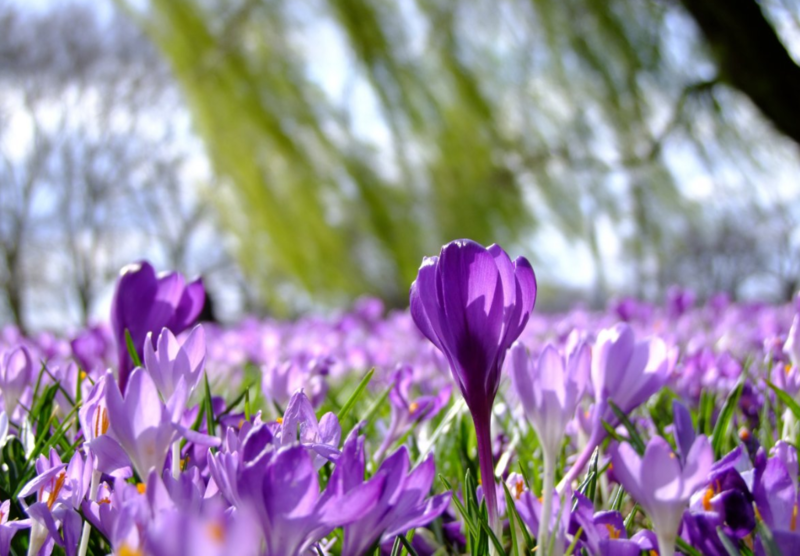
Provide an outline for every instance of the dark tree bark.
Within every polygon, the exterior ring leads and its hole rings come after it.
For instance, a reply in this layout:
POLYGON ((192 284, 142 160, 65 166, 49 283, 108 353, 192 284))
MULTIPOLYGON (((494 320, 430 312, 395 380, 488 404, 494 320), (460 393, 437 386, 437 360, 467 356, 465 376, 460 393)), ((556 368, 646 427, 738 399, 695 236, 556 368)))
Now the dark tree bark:
POLYGON ((719 64, 721 78, 747 95, 778 130, 800 145, 800 68, 793 60, 758 4, 755 0, 680 0, 684 6, 695 20, 709 44, 719 64))

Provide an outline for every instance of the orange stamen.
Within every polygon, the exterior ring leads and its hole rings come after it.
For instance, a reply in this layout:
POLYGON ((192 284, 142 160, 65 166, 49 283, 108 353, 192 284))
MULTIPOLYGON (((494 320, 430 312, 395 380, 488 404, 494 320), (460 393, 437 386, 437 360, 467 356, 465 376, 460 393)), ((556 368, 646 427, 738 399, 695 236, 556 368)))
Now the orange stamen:
POLYGON ((518 480, 515 486, 515 498, 519 501, 524 490, 524 483, 522 480, 518 480))
POLYGON ((416 412, 419 408, 419 404, 416 402, 412 402, 409 406, 409 412, 412 413, 416 412))
POLYGON ((146 492, 146 484, 144 483, 138 483, 136 486, 137 490, 139 494, 145 494, 146 492))
POLYGON ((283 418, 281 417, 277 417, 276 421, 278 424, 282 424, 283 422, 283 418))
POLYGON ((615 540, 620 538, 621 532, 611 525, 609 524, 604 524, 607 529, 609 534, 609 538, 613 540, 615 540))
POLYGON ((790 531, 793 532, 795 531, 797 526, 798 509, 798 505, 796 502, 793 506, 792 513, 790 521, 790 531))
POLYGON ((211 522, 207 527, 208 536, 217 543, 221 544, 224 540, 225 536, 225 532, 223 528, 220 524, 216 522, 211 522))
POLYGON ((52 510, 52 508, 63 486, 66 479, 66 474, 62 471, 58 476, 55 483, 54 488, 49 492, 47 503, 48 509, 52 510))

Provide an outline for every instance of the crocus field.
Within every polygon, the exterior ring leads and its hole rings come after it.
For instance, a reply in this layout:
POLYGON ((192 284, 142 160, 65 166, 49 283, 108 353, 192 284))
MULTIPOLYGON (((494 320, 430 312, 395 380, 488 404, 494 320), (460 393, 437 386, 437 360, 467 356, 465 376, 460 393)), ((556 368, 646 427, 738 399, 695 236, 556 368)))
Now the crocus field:
POLYGON ((27 338, 6 327, 0 339, 0 554, 297 555, 598 554, 800 554, 798 457, 796 448, 800 430, 800 309, 799 305, 735 304, 722 294, 700 305, 690 292, 674 288, 659 306, 624 298, 602 313, 576 309, 564 314, 541 314, 534 309, 537 289, 533 268, 523 257, 513 260, 500 248, 463 240, 444 245, 438 257, 425 258, 410 291, 409 310, 387 312, 379 300, 363 299, 339 316, 293 320, 247 319, 232 327, 196 322, 205 297, 202 281, 187 282, 179 273, 159 274, 145 262, 122 269, 108 322, 66 338, 45 334, 27 338))

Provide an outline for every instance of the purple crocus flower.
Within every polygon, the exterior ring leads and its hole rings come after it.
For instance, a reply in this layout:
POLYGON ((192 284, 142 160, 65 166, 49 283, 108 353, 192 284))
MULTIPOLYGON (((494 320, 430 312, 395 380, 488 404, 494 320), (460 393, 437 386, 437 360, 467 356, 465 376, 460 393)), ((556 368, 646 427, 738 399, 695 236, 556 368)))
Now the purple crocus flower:
POLYGON ((472 416, 476 432, 482 483, 486 486, 488 515, 493 528, 498 528, 496 490, 487 486, 495 484, 491 448, 491 411, 500 380, 500 374, 507 350, 523 331, 535 303, 537 287, 534 272, 529 262, 521 256, 512 262, 506 252, 495 244, 487 249, 472 240, 456 240, 444 246, 438 257, 425 258, 410 289, 410 305, 412 318, 422 333, 446 356, 454 379, 462 393, 472 416))
POLYGON ((320 496, 318 477, 307 449, 299 445, 274 450, 266 450, 243 469, 239 479, 238 491, 242 497, 246 511, 252 512, 261 526, 266 556, 295 556, 306 550, 337 527, 343 526, 369 513, 374 507, 383 482, 365 483, 345 494, 320 496))
POLYGON ((3 354, 0 363, 0 393, 3 399, 6 414, 11 417, 23 392, 33 383, 33 365, 31 356, 27 348, 23 346, 19 346, 3 354))
POLYGON ((111 324, 116 341, 118 358, 120 387, 124 390, 133 367, 126 345, 125 329, 129 331, 139 358, 143 357, 144 342, 148 333, 166 328, 177 334, 189 327, 197 318, 201 311, 205 300, 205 289, 200 278, 188 284, 180 273, 174 272, 157 276, 153 267, 146 260, 123 268, 116 286, 111 309, 111 324))
POLYGON ((329 482, 324 499, 348 496, 369 484, 375 495, 374 505, 344 527, 344 543, 341 556, 359 556, 366 553, 375 543, 387 541, 413 528, 427 525, 445 511, 450 501, 450 492, 430 497, 429 495, 436 469, 431 455, 412 471, 407 449, 403 446, 385 459, 373 477, 364 484, 365 459, 364 440, 355 430, 348 438, 329 482))
POLYGON ((413 370, 409 365, 404 365, 393 373, 392 378, 394 385, 388 396, 391 407, 391 418, 388 430, 380 447, 372 457, 378 462, 393 443, 415 424, 426 422, 434 418, 449 401, 452 389, 449 385, 441 389, 434 395, 423 395, 412 400, 410 395, 413 381, 413 370))
POLYGON ((636 341, 634 333, 629 324, 621 323, 599 332, 592 358, 591 376, 595 391, 595 405, 592 415, 591 432, 589 441, 575 462, 559 484, 559 492, 580 474, 594 450, 605 439, 606 431, 601 422, 605 421, 614 426, 619 422, 608 401, 613 401, 623 413, 630 413, 664 385, 668 379, 669 365, 666 346, 660 338, 652 338, 636 341))
POLYGON ((678 458, 672 451, 668 443, 662 437, 654 437, 648 442, 644 456, 640 457, 629 444, 624 443, 611 450, 611 460, 615 476, 626 490, 644 509, 650 518, 658 540, 660 556, 670 556, 674 554, 677 535, 683 514, 693 493, 705 483, 713 463, 713 452, 707 438, 699 435, 693 444, 686 458, 686 464, 682 467, 678 458))
POLYGON ((335 460, 339 453, 338 447, 341 439, 341 427, 335 414, 328 412, 318 421, 315 413, 308 398, 301 389, 292 396, 287 407, 277 432, 277 444, 281 446, 289 446, 298 442, 308 447, 315 452, 314 461, 315 469, 319 470, 327 461, 335 460))
MULTIPOLYGON (((554 485, 556 459, 560 451, 568 424, 572 419, 589 376, 591 357, 589 347, 583 343, 572 353, 567 361, 550 344, 545 347, 534 367, 523 344, 516 343, 512 350, 511 369, 512 379, 527 416, 536 431, 543 453, 544 473, 542 499, 544 515, 549 515, 551 507, 554 485)), ((549 523, 542 521, 537 536, 537 542, 546 547, 549 523)))
POLYGON ((205 333, 202 325, 197 325, 183 342, 179 342, 168 328, 163 328, 158 338, 157 349, 154 349, 154 343, 152 339, 152 332, 148 332, 144 347, 144 360, 146 368, 163 399, 167 400, 172 396, 181 377, 184 378, 189 396, 197 384, 204 367, 206 350, 205 341, 205 333))
POLYGON ((595 556, 639 556, 643 550, 650 550, 656 548, 655 541, 651 542, 645 531, 641 531, 629 540, 622 514, 617 511, 604 511, 595 513, 593 503, 580 493, 575 493, 569 529, 571 535, 580 535, 577 544, 578 552, 582 548, 586 550, 588 554, 595 556))
POLYGON ((795 315, 784 345, 783 348, 784 353, 788 356, 793 366, 800 367, 800 313, 795 315))
POLYGON ((176 436, 176 426, 186 400, 186 382, 181 378, 178 388, 170 400, 170 407, 165 406, 159 397, 157 389, 150 375, 141 368, 136 368, 132 374, 123 397, 115 382, 110 378, 106 379, 105 400, 107 408, 111 435, 126 452, 137 474, 142 478, 146 478, 152 468, 160 473, 163 467, 171 444, 176 436))
POLYGON ((10 545, 15 534, 22 529, 26 529, 30 527, 30 520, 19 520, 9 521, 10 505, 10 500, 5 500, 0 505, 0 556, 7 556, 10 552, 10 545))

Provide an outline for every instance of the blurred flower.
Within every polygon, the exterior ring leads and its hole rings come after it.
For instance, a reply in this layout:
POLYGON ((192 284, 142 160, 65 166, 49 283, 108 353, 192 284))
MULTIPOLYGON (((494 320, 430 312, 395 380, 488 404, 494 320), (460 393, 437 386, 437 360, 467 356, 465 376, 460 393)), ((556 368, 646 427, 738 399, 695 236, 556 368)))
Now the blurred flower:
POLYGON ((656 337, 643 340, 637 342, 631 327, 623 322, 612 327, 599 331, 592 357, 591 377, 594 388, 595 405, 592 414, 591 431, 589 441, 559 485, 559 492, 580 474, 594 450, 606 436, 603 420, 615 427, 619 421, 608 402, 612 401, 624 414, 629 414, 658 390, 667 382, 669 369, 666 347, 662 339, 656 337))
POLYGON ((440 389, 436 395, 419 396, 412 401, 410 396, 413 379, 413 369, 407 365, 403 365, 392 374, 393 387, 390 392, 388 398, 391 405, 391 415, 389 427, 380 446, 373 457, 376 461, 380 460, 389 447, 411 427, 415 424, 426 422, 434 418, 449 401, 452 389, 449 385, 440 389))
POLYGON ((166 328, 177 334, 189 327, 197 318, 203 307, 205 296, 205 289, 200 278, 188 284, 180 273, 174 272, 157 276, 152 266, 145 261, 123 267, 118 280, 111 307, 111 324, 116 341, 118 360, 118 376, 120 388, 124 390, 133 367, 127 348, 125 330, 129 331, 135 348, 140 358, 143 357, 144 342, 148 333, 166 328))
POLYGON ((10 500, 5 500, 0 505, 0 556, 8 556, 10 552, 10 544, 18 530, 30 528, 30 520, 17 520, 9 521, 10 505, 10 500))
POLYGON ((348 438, 329 482, 323 499, 350 496, 358 490, 367 488, 375 496, 373 504, 369 509, 345 526, 342 556, 360 556, 377 542, 387 541, 416 527, 422 527, 440 516, 448 507, 450 500, 450 492, 428 497, 436 473, 432 455, 411 471, 408 450, 403 446, 384 460, 372 478, 364 483, 365 459, 363 440, 355 430, 348 438))
MULTIPOLYGON (((491 411, 500 380, 500 374, 507 350, 524 329, 535 302, 537 286, 533 270, 526 258, 520 257, 513 262, 502 248, 496 245, 486 248, 470 240, 458 240, 444 245, 438 257, 425 258, 410 289, 410 304, 412 317, 422 333, 446 355, 453 376, 471 412, 476 432, 482 481, 484 485, 495 484, 491 448, 491 411)), ((497 527, 497 506, 495 489, 486 487, 488 515, 493 528, 497 527)))
POLYGON ((20 345, 14 349, 4 352, 0 361, 0 391, 2 395, 6 414, 10 417, 13 413, 22 394, 33 382, 33 364, 28 348, 20 345))
POLYGON ((686 457, 686 464, 682 466, 668 444, 663 438, 656 436, 648 442, 644 456, 640 458, 629 444, 623 443, 611 449, 611 460, 615 476, 632 498, 640 504, 650 518, 658 540, 660 556, 671 556, 675 550, 675 544, 682 517, 692 494, 706 482, 713 463, 713 453, 707 438, 703 436, 698 436, 686 457))
POLYGON ((364 516, 374 508, 383 482, 361 483, 349 492, 333 491, 329 485, 324 496, 320 496, 318 477, 306 448, 298 444, 291 447, 264 451, 250 464, 244 467, 239 478, 238 490, 243 499, 244 507, 253 514, 261 528, 266 556, 295 556, 309 549, 312 545, 326 536, 334 529, 348 524, 364 516))
POLYGON ((184 379, 189 397, 196 386, 204 367, 206 350, 204 329, 201 325, 197 325, 183 342, 179 343, 172 332, 167 328, 163 328, 159 335, 156 351, 152 337, 152 332, 148 332, 144 346, 144 360, 145 366, 159 392, 164 400, 168 400, 173 394, 180 378, 184 379))
POLYGON ((569 421, 573 418, 581 395, 588 382, 591 359, 590 348, 583 343, 565 360, 554 347, 548 344, 544 349, 535 363, 530 358, 524 345, 518 342, 511 349, 511 364, 510 368, 512 380, 526 414, 535 429, 540 443, 546 453, 557 455, 560 450, 569 421))
POLYGON ((106 379, 105 399, 111 433, 125 451, 139 477, 145 478, 153 468, 158 474, 163 469, 167 453, 176 435, 176 428, 174 424, 178 421, 186 399, 186 381, 181 377, 178 388, 170 399, 170 407, 165 406, 160 397, 151 376, 139 367, 132 373, 123 398, 116 383, 110 378, 106 379))
MULTIPOLYGON (((542 501, 544 515, 549 515, 552 503, 556 461, 570 420, 574 417, 576 408, 588 380, 591 360, 591 355, 588 345, 582 344, 571 354, 566 362, 554 347, 548 344, 541 353, 534 367, 523 344, 516 343, 511 352, 511 372, 514 385, 527 415, 535 430, 543 451, 544 469, 542 501)), ((547 546, 549 523, 541 521, 536 543, 547 546)))

